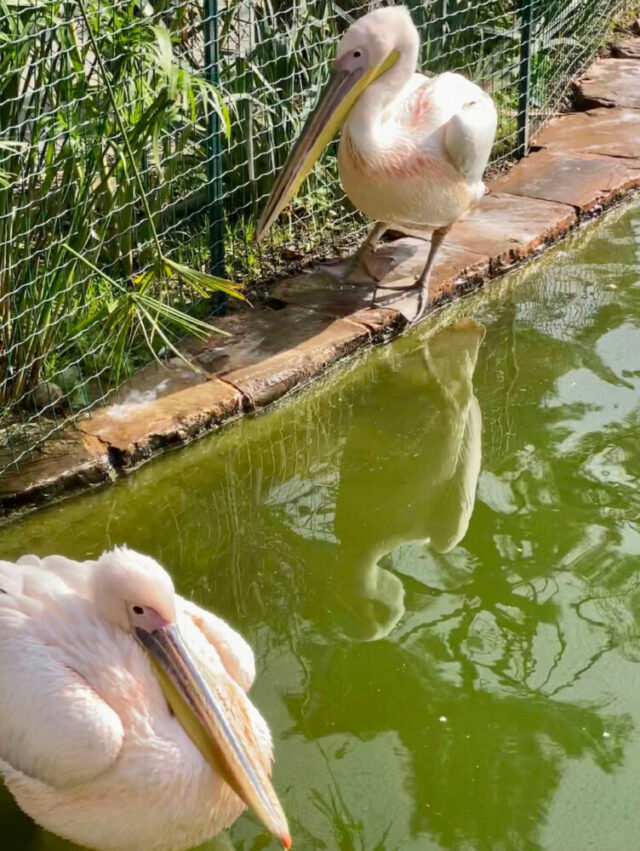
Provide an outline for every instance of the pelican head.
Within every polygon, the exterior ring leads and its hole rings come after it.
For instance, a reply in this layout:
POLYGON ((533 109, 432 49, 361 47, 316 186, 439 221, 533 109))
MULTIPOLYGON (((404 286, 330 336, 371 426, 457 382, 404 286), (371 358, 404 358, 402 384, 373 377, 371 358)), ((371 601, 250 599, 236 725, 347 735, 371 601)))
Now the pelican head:
POLYGON ((356 101, 373 82, 402 59, 410 75, 415 68, 420 39, 408 12, 403 6, 377 9, 350 25, 339 43, 332 72, 315 109, 309 117, 283 168, 278 177, 261 217, 256 233, 256 240, 261 240, 284 207, 296 193, 324 149, 343 125, 356 101))
POLYGON ((130 633, 148 654, 167 702, 184 729, 205 758, 286 849, 290 848, 291 841, 285 816, 270 781, 264 759, 247 732, 245 719, 234 711, 232 702, 199 661, 196 649, 188 646, 177 624, 174 586, 168 573, 151 558, 124 548, 118 548, 101 556, 94 567, 94 598, 98 615, 114 626, 130 633))

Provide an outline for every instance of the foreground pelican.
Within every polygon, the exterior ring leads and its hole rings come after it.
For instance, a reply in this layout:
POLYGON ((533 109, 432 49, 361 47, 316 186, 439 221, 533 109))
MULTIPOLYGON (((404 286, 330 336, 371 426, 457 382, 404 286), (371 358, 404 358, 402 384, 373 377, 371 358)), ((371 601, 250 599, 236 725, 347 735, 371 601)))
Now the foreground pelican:
POLYGON ((405 7, 389 7, 375 10, 350 26, 339 44, 332 76, 278 177, 259 223, 256 238, 262 239, 281 210, 295 194, 325 147, 342 126, 338 157, 340 180, 353 205, 377 222, 356 255, 367 264, 367 253, 374 250, 385 231, 393 224, 408 229, 434 228, 428 260, 415 285, 426 286, 436 253, 452 224, 464 216, 486 191, 482 179, 494 139, 497 120, 493 101, 482 89, 459 74, 448 72, 429 78, 415 72, 419 49, 419 35, 405 7))
POLYGON ((79 563, 57 556, 41 559, 28 555, 15 564, 0 561, 0 773, 21 808, 45 828, 76 843, 102 851, 176 851, 197 846, 235 821, 247 803, 287 849, 291 844, 286 820, 269 779, 272 748, 268 726, 245 694, 255 677, 254 656, 246 642, 220 619, 176 595, 169 575, 154 560, 126 549, 115 549, 94 562, 79 563))

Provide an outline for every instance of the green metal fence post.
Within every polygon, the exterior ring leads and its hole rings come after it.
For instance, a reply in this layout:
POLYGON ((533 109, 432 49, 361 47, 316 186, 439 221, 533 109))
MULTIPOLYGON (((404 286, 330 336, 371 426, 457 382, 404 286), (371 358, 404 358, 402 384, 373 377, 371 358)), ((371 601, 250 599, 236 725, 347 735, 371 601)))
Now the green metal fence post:
POLYGON ((529 141, 530 96, 531 80, 531 29, 533 0, 518 0, 518 5, 520 20, 520 51, 518 67, 518 103, 517 126, 517 138, 516 153, 519 158, 523 157, 528 153, 529 141))
MULTIPOLYGON (((207 206, 211 273, 224 277, 225 271, 223 213, 222 198, 223 194, 221 153, 221 131, 219 118, 215 110, 210 110, 207 144, 208 163, 207 206)), ((203 31, 205 58, 205 73, 209 81, 217 87, 219 80, 218 0, 203 0, 203 31)), ((226 296, 218 293, 211 301, 215 313, 223 313, 226 305, 226 296)))

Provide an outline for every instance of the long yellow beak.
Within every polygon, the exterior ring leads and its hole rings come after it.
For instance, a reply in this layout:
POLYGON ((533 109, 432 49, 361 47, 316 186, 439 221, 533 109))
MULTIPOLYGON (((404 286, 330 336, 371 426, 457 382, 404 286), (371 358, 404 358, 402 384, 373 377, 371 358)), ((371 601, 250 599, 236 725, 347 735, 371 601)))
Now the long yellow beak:
POLYGON ((352 71, 340 70, 333 71, 316 107, 307 120, 302 132, 293 147, 282 170, 277 178, 258 225, 255 238, 258 242, 264 237, 281 211, 295 195, 327 144, 333 139, 343 124, 356 101, 368 85, 396 62, 399 56, 398 51, 393 51, 382 64, 370 69, 359 68, 352 71))
POLYGON ((135 629, 136 638, 150 654, 164 694, 176 717, 204 757, 220 774, 246 805, 254 811, 269 832, 280 841, 285 849, 291 848, 291 839, 286 818, 270 780, 268 762, 255 739, 252 730, 232 685, 223 678, 214 678, 206 674, 206 666, 198 665, 197 660, 187 646, 177 626, 171 625, 150 632, 139 627, 135 629))

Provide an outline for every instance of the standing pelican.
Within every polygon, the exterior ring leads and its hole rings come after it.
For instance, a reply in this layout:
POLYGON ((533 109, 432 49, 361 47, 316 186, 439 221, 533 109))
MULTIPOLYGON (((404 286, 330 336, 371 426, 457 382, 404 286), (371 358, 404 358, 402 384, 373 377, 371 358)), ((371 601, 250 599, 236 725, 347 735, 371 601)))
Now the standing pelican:
POLYGON ((366 264, 368 253, 374 251, 382 235, 393 224, 409 229, 433 228, 429 256, 416 285, 426 287, 437 250, 453 223, 462 218, 484 193, 483 173, 488 161, 495 134, 497 119, 493 101, 482 89, 459 74, 446 72, 430 78, 415 72, 419 49, 419 36, 407 10, 402 6, 377 9, 351 25, 339 43, 333 72, 314 112, 309 118, 272 190, 255 235, 261 240, 281 210, 295 194, 325 146, 342 127, 338 154, 339 172, 343 188, 355 206, 376 222, 356 256, 366 264))
POLYGON ((115 549, 93 562, 78 563, 55 555, 44 559, 28 555, 15 564, 0 561, 0 774, 21 808, 45 828, 73 842, 102 851, 178 851, 196 846, 232 823, 248 804, 287 850, 291 844, 286 820, 269 779, 272 749, 268 726, 246 695, 255 675, 254 656, 246 642, 220 619, 176 595, 169 575, 154 560, 126 549, 115 549))

